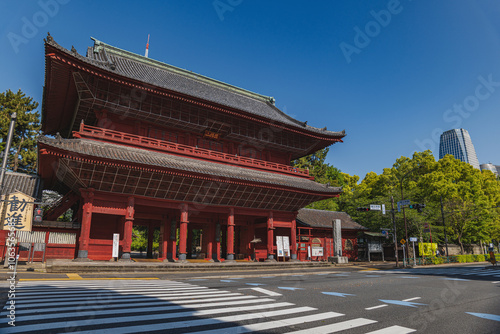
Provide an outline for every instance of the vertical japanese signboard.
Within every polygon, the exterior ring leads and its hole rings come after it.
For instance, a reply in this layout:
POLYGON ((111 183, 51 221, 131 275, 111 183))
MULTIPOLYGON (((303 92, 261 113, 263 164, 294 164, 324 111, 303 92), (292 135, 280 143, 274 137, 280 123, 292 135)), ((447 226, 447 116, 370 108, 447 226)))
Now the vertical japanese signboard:
POLYGON ((113 236, 113 240, 112 257, 114 258, 118 258, 119 252, 119 240, 120 236, 118 233, 114 233, 113 236))
POLYGON ((290 246, 289 237, 287 236, 283 236, 283 244, 284 256, 286 257, 290 257, 290 246))
POLYGON ((282 257, 284 256, 283 241, 283 237, 281 236, 276 236, 277 255, 278 257, 282 257))
POLYGON ((0 207, 1 221, 0 225, 3 230, 9 230, 10 226, 7 225, 10 220, 11 224, 16 230, 31 231, 32 229, 33 212, 34 202, 34 198, 20 192, 15 192, 6 196, 0 207))

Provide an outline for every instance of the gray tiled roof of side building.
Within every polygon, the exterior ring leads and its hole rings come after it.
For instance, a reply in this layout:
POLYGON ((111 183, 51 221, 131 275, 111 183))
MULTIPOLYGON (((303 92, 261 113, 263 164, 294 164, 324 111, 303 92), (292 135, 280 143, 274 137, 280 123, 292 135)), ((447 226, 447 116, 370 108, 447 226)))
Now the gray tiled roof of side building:
POLYGON ((282 174, 270 172, 206 161, 136 148, 84 139, 53 139, 45 136, 39 137, 39 142, 52 147, 75 153, 82 156, 90 156, 140 164, 147 166, 155 166, 179 171, 190 172, 209 176, 214 178, 214 181, 228 179, 235 180, 256 182, 270 185, 311 191, 327 195, 340 193, 342 189, 338 187, 328 187, 305 178, 290 176, 282 174))
POLYGON ((332 219, 341 219, 341 228, 344 229, 369 230, 356 222, 345 212, 331 211, 312 209, 303 208, 298 211, 297 220, 299 224, 302 223, 307 226, 316 227, 332 228, 332 219))
POLYGON ((37 175, 21 173, 13 172, 5 172, 4 186, 2 190, 2 195, 11 193, 17 191, 19 191, 36 199, 41 199, 42 187, 41 179, 37 175))
POLYGON ((315 133, 326 137, 341 138, 345 136, 345 131, 334 132, 310 126, 287 115, 271 103, 271 98, 244 90, 198 74, 185 70, 123 50, 94 39, 95 43, 93 47, 88 47, 87 57, 72 53, 52 40, 47 43, 81 60, 110 72, 126 77, 183 94, 188 95, 221 105, 236 109, 277 122, 315 133))

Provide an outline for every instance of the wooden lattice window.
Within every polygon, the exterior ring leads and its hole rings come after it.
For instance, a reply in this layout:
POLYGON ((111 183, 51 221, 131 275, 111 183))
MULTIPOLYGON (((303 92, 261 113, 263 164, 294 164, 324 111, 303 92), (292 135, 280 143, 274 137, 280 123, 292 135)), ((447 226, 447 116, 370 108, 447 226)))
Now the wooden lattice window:
POLYGON ((198 138, 197 143, 197 147, 220 152, 223 152, 223 144, 220 142, 215 141, 202 138, 198 138))
POLYGON ((167 141, 177 143, 178 141, 178 137, 176 133, 173 133, 169 131, 166 131, 154 128, 151 128, 149 132, 149 137, 157 139, 164 141, 167 141))

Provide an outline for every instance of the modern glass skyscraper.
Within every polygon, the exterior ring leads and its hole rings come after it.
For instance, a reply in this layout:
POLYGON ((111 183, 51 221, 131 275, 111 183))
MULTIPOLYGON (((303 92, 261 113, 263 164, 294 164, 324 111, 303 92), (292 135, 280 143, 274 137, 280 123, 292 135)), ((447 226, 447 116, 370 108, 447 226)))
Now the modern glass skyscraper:
POLYGON ((445 155, 450 154, 454 156, 455 158, 468 163, 472 165, 475 169, 480 169, 480 167, 476 153, 469 134, 467 130, 463 129, 451 129, 442 133, 440 139, 440 144, 439 159, 443 158, 445 155))

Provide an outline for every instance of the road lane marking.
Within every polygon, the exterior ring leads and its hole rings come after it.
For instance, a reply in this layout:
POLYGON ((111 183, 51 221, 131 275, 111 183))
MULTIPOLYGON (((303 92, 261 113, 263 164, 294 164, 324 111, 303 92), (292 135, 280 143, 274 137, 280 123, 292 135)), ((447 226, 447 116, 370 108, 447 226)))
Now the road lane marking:
MULTIPOLYGON (((100 310, 98 315, 123 315, 147 312, 174 311, 178 311, 185 310, 185 304, 176 305, 160 306, 154 307, 148 306, 144 306, 142 310, 137 308, 137 304, 131 305, 127 308, 114 309, 108 310, 100 310)), ((294 304, 286 302, 279 303, 275 303, 275 300, 267 298, 266 301, 273 304, 254 305, 233 307, 231 309, 235 312, 262 310, 290 306, 294 306, 294 304)), ((95 316, 95 310, 87 311, 81 311, 81 308, 71 312, 61 312, 52 315, 51 319, 59 319, 80 317, 89 316, 95 316)), ((189 308, 203 308, 219 306, 233 306, 239 304, 234 304, 222 302, 223 303, 201 304, 194 304, 189 305, 189 308)), ((22 321, 33 321, 47 319, 47 314, 37 315, 23 316, 22 321)), ((251 301, 251 303, 257 303, 261 302, 264 303, 263 299, 256 299, 251 301)), ((237 303, 248 303, 248 301, 241 301, 237 303)))
MULTIPOLYGON (((77 280, 159 280, 159 278, 155 277, 151 278, 151 277, 147 278, 80 278, 77 280)), ((34 279, 19 279, 19 281, 71 281, 76 279, 70 278, 36 278, 34 279)))
POLYGON ((251 288, 252 290, 265 294, 269 296, 282 296, 282 294, 272 291, 256 287, 258 288, 251 288))
MULTIPOLYGON (((89 326, 109 324, 119 324, 123 322, 139 322, 143 323, 150 320, 156 320, 175 319, 187 317, 201 317, 216 314, 238 312, 251 309, 258 310, 260 306, 264 308, 274 307, 272 303, 266 306, 259 305, 249 307, 221 308, 199 311, 194 311, 178 312, 166 314, 154 314, 138 316, 130 316, 125 319, 122 317, 83 319, 85 320, 60 321, 48 323, 41 323, 30 325, 11 327, 3 330, 4 333, 8 333, 37 331, 61 328, 89 326)), ((283 310, 252 313, 207 319, 211 323, 251 320, 257 318, 277 316, 312 311, 318 309, 310 307, 297 307, 283 310)), ((186 321, 161 324, 170 328, 180 328, 175 326, 180 323, 181 327, 186 327, 196 326, 197 320, 186 321)), ((139 332, 149 332, 147 325, 141 325, 139 332)), ((111 328, 111 333, 117 333, 116 328, 111 328)), ((134 332, 138 331, 137 325, 129 328, 134 328, 134 332)), ((5 321, 10 321, 6 317, 5 321)), ((85 330, 83 333, 89 333, 85 330)))
POLYGON ((289 290, 293 291, 298 290, 304 290, 303 288, 289 287, 278 287, 278 289, 289 290))
POLYGON ((349 296, 356 296, 353 294, 346 293, 330 292, 322 292, 322 294, 336 296, 342 297, 349 296))
POLYGON ((380 308, 388 306, 387 304, 380 304, 382 305, 372 306, 374 307, 365 308, 365 310, 371 310, 380 308))
POLYGON ((325 334, 337 332, 370 324, 378 322, 377 321, 363 318, 359 318, 350 320, 333 324, 322 326, 291 332, 286 333, 289 334, 306 334, 310 333, 319 334, 325 334))
POLYGON ((492 320, 500 322, 500 315, 487 314, 483 313, 479 313, 465 312, 465 313, 478 317, 490 320, 492 320))
POLYGON ((384 303, 398 305, 402 306, 417 307, 416 305, 428 305, 426 304, 419 303, 413 302, 404 301, 394 300, 381 300, 380 298, 380 301, 384 303))
MULTIPOLYGON (((228 334, 250 333, 258 331, 267 330, 283 327, 297 325, 309 322, 320 321, 337 317, 344 315, 339 313, 333 312, 326 312, 320 314, 280 320, 266 322, 227 328, 224 328, 223 333, 228 334)), ((217 334, 221 333, 221 329, 217 329, 215 330, 206 331, 191 333, 192 334, 217 334)))
POLYGON ((421 297, 414 297, 412 298, 408 298, 410 299, 401 300, 404 302, 409 302, 409 301, 421 299, 421 297))
POLYGON ((417 331, 414 329, 407 328, 400 326, 399 326, 395 325, 397 326, 393 326, 378 330, 367 333, 365 334, 406 334, 411 333, 417 331))
POLYGON ((73 279, 77 280, 75 279, 81 280, 82 278, 79 274, 73 273, 69 273, 65 274, 67 275, 69 279, 73 279))

